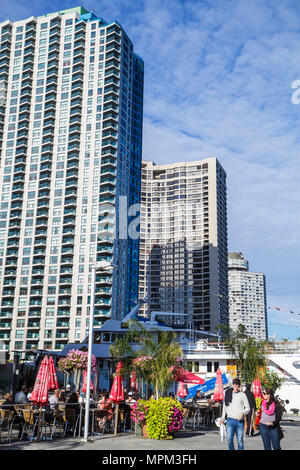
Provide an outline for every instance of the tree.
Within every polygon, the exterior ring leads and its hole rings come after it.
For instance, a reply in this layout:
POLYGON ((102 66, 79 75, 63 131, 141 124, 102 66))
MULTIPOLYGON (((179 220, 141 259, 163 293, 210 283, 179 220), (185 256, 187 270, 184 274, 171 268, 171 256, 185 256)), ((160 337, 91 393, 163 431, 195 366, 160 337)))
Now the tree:
POLYGON ((138 378, 142 378, 148 386, 152 383, 154 387, 156 398, 158 398, 160 394, 164 394, 167 390, 170 384, 174 379, 170 368, 179 365, 178 361, 182 355, 182 350, 180 345, 175 341, 176 333, 171 331, 151 330, 146 329, 142 323, 135 320, 129 322, 128 329, 124 338, 117 339, 115 344, 109 349, 113 357, 124 360, 126 373, 134 369, 138 378))
POLYGON ((132 359, 135 355, 135 351, 130 343, 130 338, 127 334, 121 338, 117 338, 112 346, 110 346, 110 353, 112 357, 115 361, 116 364, 118 360, 122 360, 123 368, 123 376, 130 375, 132 367, 132 359))
POLYGON ((270 341, 260 341, 253 337, 248 336, 244 325, 239 324, 236 330, 231 329, 228 325, 220 325, 219 329, 221 330, 224 336, 226 346, 235 360, 237 367, 237 375, 243 380, 241 381, 252 383, 254 379, 257 375, 260 368, 266 367, 267 363, 267 356, 271 343, 270 341))

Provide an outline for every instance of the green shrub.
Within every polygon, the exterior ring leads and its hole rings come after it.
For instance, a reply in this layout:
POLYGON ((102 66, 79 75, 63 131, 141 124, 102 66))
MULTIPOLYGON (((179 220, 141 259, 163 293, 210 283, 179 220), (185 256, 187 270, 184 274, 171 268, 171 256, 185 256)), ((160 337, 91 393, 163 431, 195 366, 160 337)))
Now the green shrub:
POLYGON ((148 433, 150 439, 174 439, 174 432, 180 428, 182 423, 182 405, 176 400, 169 397, 164 398, 160 397, 157 401, 153 400, 149 400, 147 408, 149 409, 146 419, 148 433))

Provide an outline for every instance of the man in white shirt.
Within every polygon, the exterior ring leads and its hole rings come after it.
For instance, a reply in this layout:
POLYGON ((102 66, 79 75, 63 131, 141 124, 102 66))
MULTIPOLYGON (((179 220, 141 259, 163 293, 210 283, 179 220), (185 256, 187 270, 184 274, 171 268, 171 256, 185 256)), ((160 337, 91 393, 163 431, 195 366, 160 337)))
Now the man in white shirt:
POLYGON ((49 402, 50 410, 53 411, 55 410, 59 401, 59 389, 55 389, 57 390, 54 390, 54 394, 49 397, 49 402))
POLYGON ((131 405, 137 401, 135 399, 134 401, 133 394, 132 392, 131 392, 128 393, 128 399, 127 397, 126 403, 130 405, 131 406, 133 406, 131 405))
POLYGON ((233 381, 233 387, 226 390, 225 395, 225 403, 223 407, 223 411, 222 416, 220 423, 223 424, 226 416, 227 416, 226 428, 227 434, 228 446, 229 450, 235 450, 233 439, 235 434, 237 438, 238 444, 238 450, 244 450, 243 431, 244 433, 244 417, 250 412, 250 408, 248 400, 246 394, 240 390, 240 380, 236 378, 233 381))

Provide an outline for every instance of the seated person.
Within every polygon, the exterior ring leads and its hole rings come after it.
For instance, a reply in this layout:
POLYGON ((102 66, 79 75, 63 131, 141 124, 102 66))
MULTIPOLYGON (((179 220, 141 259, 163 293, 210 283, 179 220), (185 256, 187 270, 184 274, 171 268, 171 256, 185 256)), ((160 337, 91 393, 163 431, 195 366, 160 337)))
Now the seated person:
POLYGON ((50 411, 54 411, 56 409, 59 402, 60 393, 59 389, 55 389, 57 390, 54 390, 54 394, 50 396, 48 402, 49 400, 49 407, 50 411))
POLYGON ((132 404, 136 402, 136 401, 133 397, 133 393, 131 392, 129 392, 128 395, 126 402, 128 404, 131 406, 132 404))
POLYGON ((99 416, 96 415, 96 419, 98 423, 98 428, 102 429, 107 419, 111 424, 112 420, 113 412, 112 407, 112 403, 110 399, 109 398, 109 394, 110 393, 106 392, 102 394, 100 400, 98 404, 98 409, 102 411, 103 411, 103 413, 99 413, 99 416))
POLYGON ((23 385, 18 393, 16 393, 15 398, 15 403, 18 404, 26 403, 28 402, 27 397, 27 386, 25 385, 23 385))
POLYGON ((80 410, 79 408, 78 397, 76 393, 77 392, 72 392, 68 398, 67 397, 66 407, 69 409, 74 409, 77 416, 78 413, 79 415, 80 410))
POLYGON ((7 411, 13 411, 15 414, 15 409, 13 403, 13 398, 11 394, 10 393, 6 393, 4 396, 4 401, 0 406, 2 410, 7 411))
POLYGON ((195 396, 193 397, 192 402, 193 405, 196 406, 200 403, 198 402, 203 399, 203 395, 200 390, 197 390, 197 392, 195 396))

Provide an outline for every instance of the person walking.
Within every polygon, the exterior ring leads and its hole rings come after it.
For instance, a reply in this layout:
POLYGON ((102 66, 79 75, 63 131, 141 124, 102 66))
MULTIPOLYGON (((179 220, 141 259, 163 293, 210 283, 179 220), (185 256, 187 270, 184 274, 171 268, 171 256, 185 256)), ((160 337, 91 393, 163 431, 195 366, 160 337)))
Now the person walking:
POLYGON ((250 412, 246 415, 246 425, 247 425, 245 434, 247 437, 252 436, 253 436, 254 432, 253 423, 254 413, 256 409, 256 403, 254 394, 251 390, 251 384, 247 383, 245 392, 244 392, 247 397, 249 404, 250 408, 250 412))
POLYGON ((262 391, 263 399, 261 405, 261 418, 259 426, 259 430, 263 441, 264 450, 281 450, 280 444, 280 440, 283 436, 282 431, 280 427, 280 422, 282 415, 282 409, 280 404, 274 396, 273 390, 267 388, 262 391))
POLYGON ((237 439, 238 445, 238 450, 244 450, 244 442, 243 438, 244 430, 244 416, 250 412, 250 408, 248 400, 246 394, 240 390, 241 383, 239 379, 235 378, 233 381, 233 386, 226 390, 225 395, 225 406, 223 406, 223 410, 221 419, 219 424, 223 424, 227 415, 226 427, 228 446, 229 450, 235 450, 234 441, 234 436, 235 434, 237 439))

